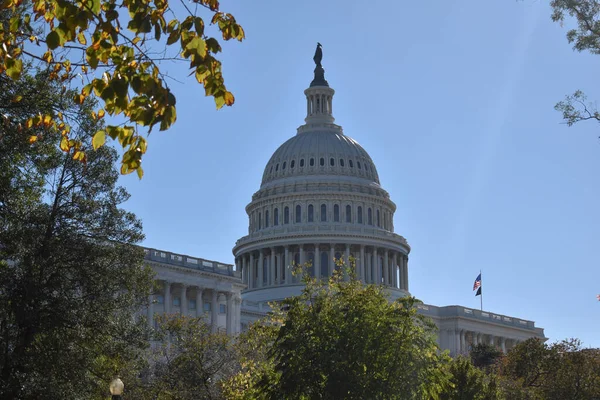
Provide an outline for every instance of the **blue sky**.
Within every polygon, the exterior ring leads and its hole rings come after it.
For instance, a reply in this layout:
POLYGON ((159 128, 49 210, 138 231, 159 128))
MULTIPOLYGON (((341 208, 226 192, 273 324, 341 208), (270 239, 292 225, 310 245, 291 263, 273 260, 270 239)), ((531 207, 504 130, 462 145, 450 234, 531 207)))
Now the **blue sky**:
POLYGON ((479 270, 483 270, 484 309, 535 321, 552 341, 570 337, 582 338, 585 345, 600 347, 600 304, 595 297, 600 291, 600 128, 590 121, 568 129, 552 106, 567 94, 582 88, 593 99, 600 99, 596 83, 600 57, 573 52, 565 37, 570 21, 563 27, 551 21, 548 2, 527 0, 407 2, 389 1, 221 1, 221 8, 234 14, 248 35, 243 43, 226 43, 222 57, 226 82, 237 98, 234 107, 218 111, 183 67, 164 65, 181 82, 169 82, 178 99, 178 121, 170 131, 152 133, 144 163, 145 177, 140 181, 133 175, 121 179, 133 196, 126 206, 143 219, 147 246, 230 263, 234 242, 248 232, 245 207, 259 186, 264 166, 277 147, 294 134, 306 115, 303 91, 311 82, 316 41, 323 43, 323 63, 329 83, 336 91, 333 110, 337 122, 370 153, 377 167, 382 184, 396 204, 395 229, 411 243, 409 274, 411 293, 429 304, 480 307, 471 289, 479 270))

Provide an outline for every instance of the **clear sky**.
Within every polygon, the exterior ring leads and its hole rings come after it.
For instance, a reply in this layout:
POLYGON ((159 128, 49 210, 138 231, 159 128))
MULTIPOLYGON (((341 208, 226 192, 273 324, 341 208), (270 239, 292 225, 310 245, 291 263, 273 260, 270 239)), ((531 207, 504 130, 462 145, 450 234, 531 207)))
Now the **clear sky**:
POLYGON ((222 9, 233 13, 246 30, 247 41, 224 45, 223 63, 226 82, 237 98, 234 107, 218 111, 184 68, 165 65, 180 82, 170 82, 178 100, 178 121, 171 131, 152 133, 144 163, 145 176, 140 182, 134 174, 121 180, 133 196, 126 206, 143 219, 147 246, 233 264, 232 248, 236 240, 247 233, 245 207, 259 186, 263 170, 271 154, 302 125, 306 107, 303 91, 311 82, 316 41, 322 42, 327 82, 336 90, 333 108, 337 123, 369 152, 377 167, 382 184, 398 207, 394 219, 396 232, 406 237, 412 247, 409 264, 410 291, 429 304, 480 307, 471 287, 479 269, 483 270, 484 309, 537 322, 552 341, 576 336, 589 346, 600 347, 600 304, 595 297, 600 291, 600 128, 590 121, 568 129, 552 106, 567 94, 582 88, 591 98, 600 100, 597 84, 600 56, 574 53, 564 37, 568 27, 551 22, 548 2, 531 0, 461 1, 245 1, 221 0, 222 9))

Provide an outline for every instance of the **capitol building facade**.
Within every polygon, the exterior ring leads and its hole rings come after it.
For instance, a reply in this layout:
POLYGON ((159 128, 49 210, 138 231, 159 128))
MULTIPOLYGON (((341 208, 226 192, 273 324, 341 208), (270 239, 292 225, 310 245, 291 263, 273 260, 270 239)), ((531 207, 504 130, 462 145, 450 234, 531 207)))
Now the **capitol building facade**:
MULTIPOLYGON (((409 295, 409 254, 411 249, 406 239, 394 231, 394 213, 397 207, 381 184, 376 167, 368 153, 336 124, 333 115, 333 90, 325 79, 320 45, 315 56, 314 80, 304 92, 307 105, 305 123, 297 129, 297 133, 278 148, 267 162, 260 187, 246 208, 248 216, 248 234, 237 241, 233 249, 235 265, 215 262, 153 249, 146 249, 146 261, 156 272, 162 290, 152 296, 148 317, 164 312, 179 312, 206 318, 214 328, 234 335, 269 312, 269 304, 300 293, 303 286, 300 277, 292 274, 293 266, 309 263, 308 273, 320 279, 327 279, 337 268, 333 260, 355 260, 355 276, 366 284, 383 284, 392 300, 409 295)), ((471 346, 480 343, 488 343, 506 351, 519 342, 532 337, 544 338, 544 332, 531 321, 460 306, 441 307, 421 304, 418 311, 432 318, 439 329, 438 344, 454 355, 468 352, 471 346)))

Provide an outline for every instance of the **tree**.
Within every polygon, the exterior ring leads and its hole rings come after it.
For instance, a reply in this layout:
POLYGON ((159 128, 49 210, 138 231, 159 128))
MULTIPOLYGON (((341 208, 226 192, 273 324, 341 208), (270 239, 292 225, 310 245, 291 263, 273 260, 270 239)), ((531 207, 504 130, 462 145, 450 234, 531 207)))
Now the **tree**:
MULTIPOLYGON (((407 399, 438 396, 448 382, 448 375, 443 366, 447 360, 446 353, 438 354, 433 322, 417 313, 418 300, 409 297, 390 302, 382 287, 373 285, 365 286, 351 273, 353 268, 346 271, 351 277, 347 282, 338 270, 329 281, 318 281, 308 276, 304 277, 305 287, 301 295, 284 300, 273 308, 272 315, 254 330, 260 340, 250 340, 259 355, 259 363, 242 364, 241 378, 230 382, 240 385, 231 398, 249 398, 243 390, 249 390, 254 398, 273 399, 407 399)), ((347 269, 342 265, 340 271, 347 269)))
POLYGON ((497 360, 501 358, 503 354, 502 351, 492 345, 481 343, 474 346, 473 347, 470 353, 470 357, 474 365, 479 368, 487 368, 495 364, 497 360))
POLYGON ((155 344, 150 356, 148 369, 142 373, 143 383, 129 391, 127 397, 131 399, 162 399, 166 400, 209 399, 223 399, 219 385, 220 381, 232 376, 237 366, 232 347, 231 339, 225 333, 211 333, 211 327, 201 318, 193 318, 172 314, 157 316, 158 328, 154 335, 155 344))
MULTIPOLYGON (((577 28, 569 30, 566 35, 568 42, 573 45, 573 49, 580 52, 584 51, 588 51, 593 54, 600 54, 600 2, 596 0, 552 0, 550 4, 553 10, 552 17, 553 21, 563 24, 567 15, 575 18, 577 22, 577 28)), ((581 90, 577 90, 572 95, 566 96, 566 99, 556 104, 555 109, 561 112, 566 123, 570 126, 580 121, 587 120, 595 120, 600 122, 600 114, 595 106, 587 101, 587 97, 581 90)))
MULTIPOLYGON (((121 173, 125 174, 135 171, 142 177, 141 160, 148 146, 140 127, 147 127, 147 134, 157 125, 161 131, 167 129, 176 121, 176 99, 166 81, 167 73, 158 63, 168 61, 183 62, 189 65, 189 70, 204 87, 206 96, 214 96, 217 108, 234 103, 234 95, 225 87, 221 63, 216 56, 222 49, 218 40, 205 29, 205 20, 198 14, 198 8, 207 12, 211 25, 215 25, 224 40, 235 39, 241 41, 245 36, 244 31, 231 14, 221 11, 218 0, 192 0, 190 7, 183 0, 180 7, 172 6, 168 0, 126 0, 119 2, 112 0, 5 0, 0 3, 0 74, 15 80, 21 76, 24 66, 34 61, 51 71, 46 78, 66 87, 81 85, 80 91, 71 95, 81 105, 88 96, 96 97, 104 106, 88 110, 95 119, 102 119, 106 113, 121 119, 83 138, 73 133, 68 120, 49 114, 33 115, 23 123, 26 128, 36 127, 60 133, 60 148, 80 161, 84 161, 89 153, 84 150, 82 138, 92 143, 95 150, 103 145, 107 136, 118 142, 124 150, 121 173)), ((22 98, 20 92, 10 100, 17 104, 22 98)))
POLYGON ((497 391, 495 379, 495 375, 492 373, 485 374, 482 370, 475 367, 469 359, 459 355, 448 364, 448 369, 451 376, 450 380, 451 386, 442 393, 441 400, 494 400, 499 398, 497 391))
POLYGON ((136 371, 140 367, 147 340, 144 322, 132 317, 146 303, 152 283, 152 272, 143 265, 143 251, 134 245, 143 238, 139 219, 118 207, 129 197, 125 190, 115 186, 119 173, 113 168, 117 158, 116 150, 106 146, 89 153, 85 164, 73 159, 72 154, 63 153, 55 145, 61 133, 39 127, 30 128, 40 136, 34 141, 14 128, 33 115, 46 114, 58 118, 58 109, 75 121, 71 135, 83 141, 89 139, 102 123, 89 117, 92 104, 87 100, 81 105, 74 104, 70 93, 48 78, 45 70, 34 77, 25 73, 17 82, 2 77, 3 89, 0 93, 0 103, 8 117, 0 127, 0 344, 0 398, 23 399, 89 398, 106 394, 108 382, 117 374, 136 371), (6 99, 15 93, 27 94, 18 103, 6 99))

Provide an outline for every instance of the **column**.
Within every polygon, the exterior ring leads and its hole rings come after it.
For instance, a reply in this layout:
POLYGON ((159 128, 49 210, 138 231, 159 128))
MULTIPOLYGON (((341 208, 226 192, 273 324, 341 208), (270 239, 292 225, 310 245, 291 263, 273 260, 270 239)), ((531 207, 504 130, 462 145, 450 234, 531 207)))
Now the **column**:
POLYGON ((383 267, 384 271, 384 284, 389 286, 390 285, 389 272, 389 254, 388 249, 384 249, 384 263, 383 267))
POLYGON ((361 282, 365 283, 365 247, 364 245, 360 245, 360 250, 359 271, 359 278, 361 282))
POLYGON ((505 354, 506 352, 506 346, 505 339, 504 337, 500 337, 499 340, 502 352, 505 354))
POLYGON ((466 332, 463 330, 461 330, 460 333, 460 343, 461 353, 466 353, 466 332))
POLYGON ((461 351, 461 333, 458 329, 454 331, 455 343, 455 355, 459 355, 461 351))
POLYGON ((409 290, 408 273, 408 257, 405 255, 403 258, 403 270, 404 282, 405 290, 407 291, 409 290))
POLYGON ((154 297, 151 293, 148 298, 149 303, 147 312, 148 326, 151 330, 154 326, 154 316, 153 318, 154 312, 154 297))
POLYGON ((243 272, 239 258, 240 257, 235 257, 235 263, 236 271, 239 271, 243 283, 243 272))
POLYGON ((284 254, 285 253, 281 252, 279 254, 279 259, 278 266, 279 270, 278 279, 280 284, 284 284, 285 282, 283 278, 284 277, 285 261, 284 254))
POLYGON ((368 284, 372 283, 372 273, 371 269, 372 257, 371 253, 367 253, 365 256, 365 264, 366 268, 365 275, 366 283, 368 283, 368 284))
POLYGON ((234 300, 234 312, 233 316, 234 320, 234 325, 233 329, 236 334, 240 333, 241 329, 241 299, 237 294, 234 300))
POLYGON ((377 247, 374 247, 373 252, 373 259, 372 263, 373 267, 373 279, 375 284, 380 285, 381 283, 378 259, 377 247))
POLYGON ((276 285, 275 284, 275 273, 276 265, 275 252, 275 248, 271 246, 270 251, 271 251, 269 267, 269 276, 270 276, 269 280, 269 284, 272 286, 276 285))
POLYGON ((197 287, 196 290, 196 317, 200 317, 204 315, 203 302, 203 288, 201 287, 197 287))
POLYGON ((187 296, 187 286, 182 284, 181 287, 181 300, 180 313, 183 315, 187 316, 188 307, 187 296))
POLYGON ((243 283, 247 285, 249 284, 248 277, 248 264, 247 260, 246 255, 242 255, 242 262, 243 280, 242 284, 243 283))
POLYGON ((211 330, 212 334, 217 332, 218 324, 218 294, 217 290, 214 288, 212 289, 211 310, 211 330))
POLYGON ((232 294, 233 293, 229 292, 226 295, 226 308, 227 306, 226 315, 226 329, 227 335, 232 335, 233 333, 233 314, 234 310, 233 309, 232 298, 232 294))
POLYGON ((284 265, 285 271, 285 283, 287 284, 291 284, 292 282, 292 278, 290 266, 289 253, 289 246, 285 246, 285 267, 284 265))
POLYGON ((254 283, 255 277, 255 273, 254 255, 252 251, 250 254, 250 267, 248 273, 248 277, 249 281, 248 286, 249 289, 254 288, 255 284, 254 283))
POLYGON ((398 281, 398 253, 396 252, 394 252, 393 259, 393 276, 392 274, 393 281, 393 285, 395 289, 399 288, 398 281))
POLYGON ((489 335, 489 344, 492 346, 494 346, 494 337, 491 333, 491 335, 489 335))
POLYGON ((343 272, 344 276, 344 280, 347 281, 349 280, 349 275, 347 271, 351 267, 349 257, 350 259, 350 245, 348 244, 346 244, 345 257, 345 262, 347 269, 347 270, 343 272))
POLYGON ((303 244, 300 244, 299 247, 299 260, 300 266, 304 266, 305 262, 305 256, 304 251, 303 244))
POLYGON ((314 257, 314 268, 315 278, 318 280, 322 279, 321 278, 321 274, 320 257, 319 244, 317 243, 313 246, 315 246, 314 257))
POLYGON ((171 287, 171 283, 167 281, 164 281, 164 307, 165 313, 170 313, 171 309, 171 295, 170 291, 171 287))
POLYGON ((333 260, 334 260, 335 254, 335 248, 334 244, 330 244, 329 261, 329 275, 332 276, 335 268, 335 264, 333 260))
POLYGON ((263 248, 259 250, 258 271, 258 276, 257 280, 258 284, 258 288, 262 288, 263 284, 264 270, 264 259, 263 248))

